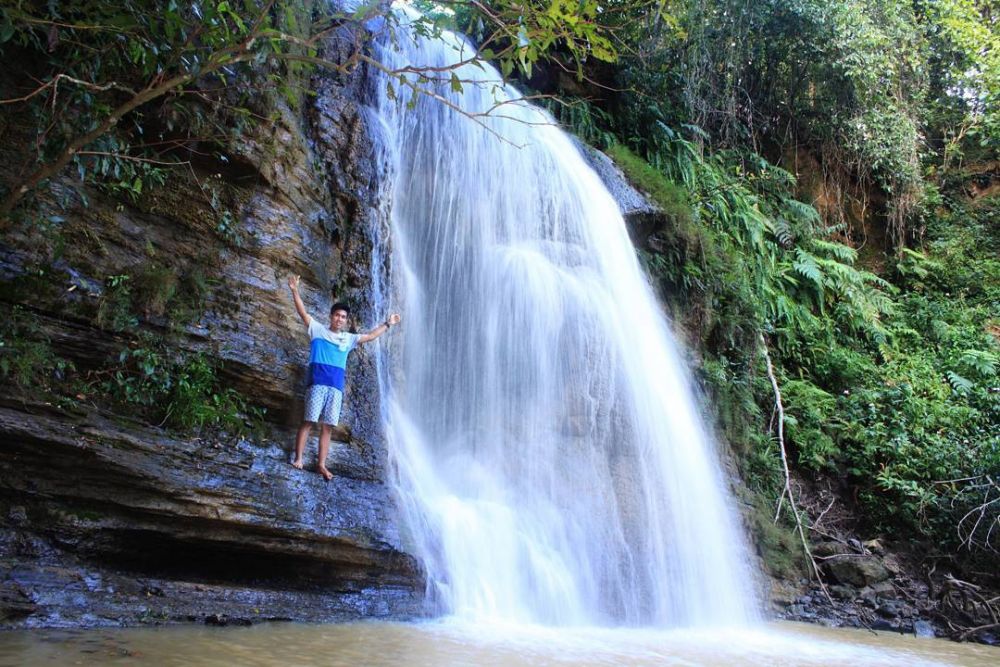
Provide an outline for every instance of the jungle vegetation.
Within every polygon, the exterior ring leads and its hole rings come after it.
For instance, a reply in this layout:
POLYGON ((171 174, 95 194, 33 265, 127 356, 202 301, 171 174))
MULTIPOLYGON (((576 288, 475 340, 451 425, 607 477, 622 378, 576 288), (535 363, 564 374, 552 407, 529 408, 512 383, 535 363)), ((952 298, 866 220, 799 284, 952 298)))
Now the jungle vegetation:
MULTIPOLYGON (((668 222, 639 248, 646 267, 701 357, 700 374, 749 485, 772 502, 782 494, 781 444, 785 444, 798 478, 834 489, 868 530, 924 543, 937 553, 995 560, 1000 543, 1000 95, 1000 3, 995 0, 583 0, 454 0, 416 3, 431 12, 417 26, 427 36, 457 26, 477 42, 469 61, 497 63, 504 77, 551 96, 554 115, 583 140, 605 151, 664 209, 668 222), (773 358, 784 405, 784 443, 777 440, 773 390, 765 371, 764 352, 773 358)), ((32 72, 0 96, 33 123, 36 150, 21 181, 0 194, 0 229, 33 221, 32 193, 66 168, 117 197, 137 199, 195 151, 213 151, 252 124, 269 121, 257 100, 271 95, 296 108, 308 99, 309 78, 321 69, 342 74, 373 63, 361 46, 342 55, 324 52, 324 37, 349 25, 392 27, 384 4, 370 2, 347 14, 311 0, 152 2, 147 0, 38 2, 0 1, 0 52, 7 61, 34 63, 32 72)), ((126 401, 151 364, 172 364, 194 389, 175 396, 176 384, 158 389, 181 426, 226 419, 247 407, 217 388, 209 360, 166 361, 154 340, 123 350, 121 375, 108 375, 126 401)), ((0 372, 16 381, 57 377, 67 370, 31 332, 36 325, 23 313, 5 323, 7 346, 24 345, 33 364, 3 356, 0 372)), ((107 276, 109 301, 100 326, 113 330, 135 310, 134 296, 124 295, 140 277, 107 276)), ((437 82, 462 90, 456 71, 431 71, 392 72, 409 94, 432 94, 437 82)), ((235 242, 232 218, 219 206, 220 242, 235 242)), ((817 507, 812 514, 814 539, 836 529, 817 507)))
MULTIPOLYGON (((729 0, 681 0, 660 5, 643 20, 615 19, 613 33, 623 49, 615 68, 594 68, 590 85, 574 104, 553 105, 556 114, 583 139, 609 152, 629 176, 659 202, 671 222, 650 239, 642 256, 680 322, 704 352, 700 373, 716 404, 721 429, 738 450, 747 480, 769 498, 783 493, 773 392, 765 374, 762 351, 774 357, 785 410, 784 434, 800 478, 836 491, 868 531, 926 545, 930 552, 995 563, 1000 543, 1000 119, 1000 3, 969 0, 839 2, 787 0, 748 3, 729 0)), ((836 532, 835 518, 826 515, 811 533, 819 541, 836 532)), ((829 506, 814 507, 814 520, 829 506)))

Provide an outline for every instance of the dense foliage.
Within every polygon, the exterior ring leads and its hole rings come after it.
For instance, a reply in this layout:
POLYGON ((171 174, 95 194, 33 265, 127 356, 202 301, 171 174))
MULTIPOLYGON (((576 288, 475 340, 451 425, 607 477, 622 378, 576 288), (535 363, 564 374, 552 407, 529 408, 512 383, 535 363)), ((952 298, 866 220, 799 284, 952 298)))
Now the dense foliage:
POLYGON ((664 5, 672 20, 638 24, 612 90, 599 91, 600 101, 554 108, 562 121, 608 152, 668 212, 669 224, 651 237, 643 258, 682 323, 705 351, 701 375, 714 393, 722 427, 742 450, 746 477, 767 496, 778 496, 782 482, 774 433, 773 393, 762 368, 759 332, 775 361, 784 401, 786 438, 801 472, 838 480, 870 528, 907 537, 924 536, 946 550, 997 551, 1000 528, 1000 279, 998 201, 990 183, 997 178, 998 6, 991 2, 853 2, 688 0, 664 5))
POLYGON ((306 92, 309 72, 317 68, 343 74, 363 65, 384 70, 396 78, 390 89, 414 96, 431 92, 433 84, 445 80, 457 91, 465 84, 451 67, 443 70, 414 62, 391 72, 369 56, 361 40, 347 54, 324 53, 325 38, 344 27, 367 32, 371 39, 400 40, 399 23, 408 22, 416 35, 437 37, 456 13, 475 28, 481 43, 476 51, 462 55, 462 63, 498 62, 506 77, 516 72, 530 74, 534 63, 547 59, 555 48, 570 54, 579 66, 586 58, 612 60, 617 54, 604 26, 595 20, 602 7, 596 2, 515 2, 499 0, 485 4, 473 0, 444 3, 448 13, 416 16, 389 10, 389 3, 370 0, 351 9, 311 0, 236 0, 177 2, 134 0, 118 3, 77 0, 44 3, 10 0, 0 4, 0 53, 5 59, 31 63, 32 69, 0 103, 20 105, 36 131, 37 160, 19 182, 9 184, 0 202, 0 226, 27 194, 72 163, 82 181, 97 180, 118 191, 138 197, 148 179, 162 179, 162 167, 180 166, 191 153, 220 151, 249 122, 267 122, 255 100, 261 93, 285 95, 294 105, 306 92))
MULTIPOLYGON (((700 373, 715 395, 722 429, 741 450, 747 479, 762 493, 774 497, 780 484, 771 387, 762 373, 762 344, 774 356, 785 401, 788 443, 801 472, 840 479, 873 529, 926 537, 950 549, 995 550, 1000 529, 1000 308, 997 182, 1000 141, 1000 5, 994 0, 778 0, 468 1, 416 3, 433 11, 416 22, 417 32, 432 37, 455 24, 477 39, 468 62, 496 61, 504 76, 536 81, 544 67, 577 75, 593 99, 552 106, 563 122, 612 156, 663 208, 669 223, 651 236, 642 257, 692 338, 706 351, 700 373)), ((124 202, 134 202, 176 168, 205 155, 223 156, 234 136, 267 122, 271 98, 296 108, 305 97, 310 76, 322 68, 342 75, 363 64, 379 68, 362 47, 335 57, 322 51, 323 37, 342 28, 362 29, 391 40, 399 17, 372 1, 347 14, 308 0, 186 2, 0 1, 0 54, 32 69, 5 75, 4 108, 30 123, 35 148, 21 181, 4 185, 0 230, 14 211, 34 225, 31 193, 64 169, 124 202)), ((132 335, 106 367, 82 376, 56 354, 38 317, 20 310, 3 323, 0 370, 7 381, 44 388, 63 377, 78 378, 80 396, 103 392, 159 421, 187 428, 208 424, 235 426, 252 412, 237 396, 220 390, 214 365, 202 355, 171 357, 163 340, 132 335)), ((197 310, 178 282, 156 268, 108 276, 94 324, 107 332, 127 333, 180 307, 197 310)), ((394 92, 417 95, 442 78, 458 91, 466 84, 454 73, 412 67, 393 73, 394 92)), ((206 184, 198 183, 216 210, 220 241, 238 243, 233 216, 206 184)))

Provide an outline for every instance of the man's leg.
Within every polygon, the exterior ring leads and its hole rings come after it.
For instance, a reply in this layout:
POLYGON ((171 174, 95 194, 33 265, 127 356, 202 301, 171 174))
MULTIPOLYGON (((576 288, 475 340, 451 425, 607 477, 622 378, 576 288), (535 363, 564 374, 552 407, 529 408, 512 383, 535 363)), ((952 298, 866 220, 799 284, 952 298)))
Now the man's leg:
POLYGON ((318 471, 328 482, 332 477, 332 473, 326 468, 326 459, 328 454, 331 437, 331 426, 325 423, 321 423, 321 430, 319 442, 319 456, 318 471))
POLYGON ((292 463, 293 467, 301 470, 303 467, 303 458, 306 442, 309 436, 314 423, 309 421, 304 421, 299 428, 296 439, 295 459, 292 463))

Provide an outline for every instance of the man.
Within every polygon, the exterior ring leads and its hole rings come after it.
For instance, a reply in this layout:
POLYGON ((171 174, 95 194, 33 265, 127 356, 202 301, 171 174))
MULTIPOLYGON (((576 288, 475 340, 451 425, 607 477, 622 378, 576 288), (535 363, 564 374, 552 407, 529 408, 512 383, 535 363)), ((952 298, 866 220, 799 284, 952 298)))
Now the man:
POLYGON ((310 367, 310 379, 306 397, 305 415, 297 433, 295 458, 292 464, 297 469, 303 469, 303 456, 306 442, 314 425, 320 422, 319 459, 318 471, 328 482, 333 476, 325 466, 331 435, 331 427, 338 424, 342 406, 348 353, 356 346, 376 339, 402 320, 398 313, 392 313, 385 322, 366 334, 358 335, 347 332, 349 309, 344 303, 335 303, 331 309, 329 327, 325 327, 310 316, 305 308, 298 290, 300 277, 295 275, 288 279, 296 311, 306 326, 311 340, 310 367))

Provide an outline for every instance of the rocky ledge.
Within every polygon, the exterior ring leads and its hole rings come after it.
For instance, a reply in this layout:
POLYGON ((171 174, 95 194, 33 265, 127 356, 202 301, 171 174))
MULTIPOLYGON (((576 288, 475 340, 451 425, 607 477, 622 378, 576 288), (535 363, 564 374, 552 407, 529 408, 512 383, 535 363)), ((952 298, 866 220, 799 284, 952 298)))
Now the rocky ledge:
POLYGON ((281 446, 172 439, 155 430, 118 422, 93 412, 68 417, 44 405, 0 406, 0 438, 6 450, 0 460, 0 627, 71 626, 195 620, 213 622, 285 619, 324 621, 363 617, 410 617, 423 615, 423 581, 418 563, 401 549, 386 481, 371 476, 372 467, 357 464, 374 455, 360 442, 334 443, 331 456, 335 478, 326 484, 318 474, 294 470, 281 446))

